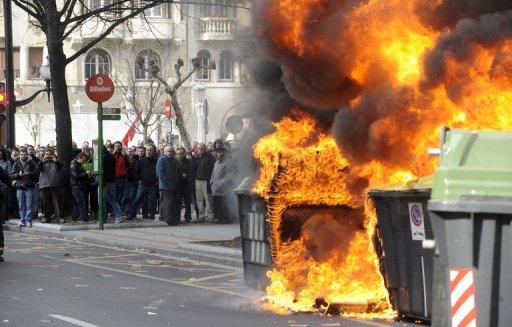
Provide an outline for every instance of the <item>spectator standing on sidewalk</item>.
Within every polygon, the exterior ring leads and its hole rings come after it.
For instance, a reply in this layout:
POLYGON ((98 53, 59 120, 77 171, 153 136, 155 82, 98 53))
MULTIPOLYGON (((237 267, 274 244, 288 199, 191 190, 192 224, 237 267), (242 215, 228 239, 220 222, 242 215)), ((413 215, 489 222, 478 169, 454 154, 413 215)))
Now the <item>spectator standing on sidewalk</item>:
POLYGON ((178 148, 176 153, 177 181, 176 195, 177 199, 177 203, 176 208, 177 211, 178 223, 181 219, 181 208, 182 202, 185 207, 184 222, 191 222, 191 202, 192 190, 194 183, 191 160, 186 158, 186 152, 183 147, 178 148))
POLYGON ((52 214, 63 223, 64 221, 61 214, 60 208, 60 173, 63 166, 61 162, 57 160, 52 147, 47 147, 45 150, 45 154, 42 160, 38 163, 37 167, 39 174, 39 186, 42 202, 42 210, 44 217, 42 221, 44 223, 51 223, 52 214))
POLYGON ((90 176, 84 169, 83 165, 87 158, 85 154, 79 153, 76 158, 71 161, 70 168, 71 182, 72 188, 72 192, 74 199, 74 205, 72 213, 72 220, 75 221, 79 220, 84 221, 88 220, 85 201, 86 201, 85 192, 87 183, 90 178, 90 176))
POLYGON ((195 177, 195 181, 196 203, 198 207, 199 213, 197 220, 199 222, 204 222, 206 218, 213 219, 212 203, 211 203, 209 195, 210 191, 210 181, 215 161, 211 154, 207 150, 205 144, 203 143, 198 145, 198 154, 194 165, 195 177))
MULTIPOLYGON (((104 171, 104 186, 103 197, 106 204, 110 205, 114 213, 115 217, 115 222, 119 223, 123 221, 123 217, 116 195, 116 161, 114 157, 107 149, 107 147, 104 147, 103 169, 104 171)), ((106 205, 104 205, 104 219, 106 222, 107 214, 106 205)))
POLYGON ((72 154, 73 158, 76 158, 78 154, 82 152, 82 150, 77 147, 77 143, 73 141, 72 144, 72 154))
MULTIPOLYGON (((37 178, 36 183, 34 190, 34 194, 33 203, 32 207, 33 219, 36 219, 38 216, 39 209, 41 206, 41 197, 39 185, 39 181, 37 178)), ((33 145, 27 145, 27 150, 30 157, 36 164, 37 166, 41 160, 37 155, 37 154, 33 145)))
MULTIPOLYGON (((17 218, 16 205, 12 203, 15 202, 15 196, 16 198, 15 191, 11 187, 7 187, 4 191, 3 198, 2 198, 5 205, 4 207, 5 217, 6 220, 17 218)), ((8 175, 12 170, 12 165, 9 158, 6 148, 2 146, 0 149, 0 168, 4 170, 8 175)), ((10 186, 10 182, 8 185, 10 186)))
POLYGON ((96 177, 94 173, 94 168, 92 148, 88 147, 82 150, 85 155, 86 155, 86 159, 83 165, 84 169, 88 173, 90 177, 86 184, 85 199, 86 209, 86 213, 89 214, 90 212, 90 220, 97 220, 98 204, 98 182, 96 177))
POLYGON ((229 223, 235 219, 232 213, 235 210, 231 210, 230 206, 234 203, 236 203, 233 193, 235 172, 235 166, 232 159, 226 153, 225 145, 221 144, 217 146, 216 150, 218 158, 214 166, 211 178, 211 186, 214 203, 214 222, 225 223, 229 223))
POLYGON ((178 220, 177 211, 174 207, 177 205, 176 196, 177 178, 176 159, 174 159, 174 151, 172 145, 167 145, 164 149, 164 154, 157 160, 156 170, 159 182, 160 198, 160 220, 166 221, 168 225, 175 226, 178 224, 178 220))
MULTIPOLYGON (((11 181, 7 172, 0 166, 0 262, 4 261, 3 255, 4 253, 4 246, 3 221, 6 216, 5 196, 10 185, 11 181)), ((7 154, 4 148, 1 149, 4 151, 6 156, 7 154)))
POLYGON ((157 158, 156 154, 157 150, 153 144, 148 144, 146 147, 146 156, 138 160, 133 173, 137 176, 138 184, 137 191, 135 199, 132 203, 128 212, 128 219, 134 219, 139 208, 143 198, 147 195, 148 203, 148 212, 143 211, 143 219, 147 219, 154 220, 156 212, 158 178, 156 174, 156 170, 157 158))
POLYGON ((130 162, 130 168, 127 174, 125 191, 124 198, 126 202, 128 210, 135 199, 137 193, 138 183, 138 178, 135 172, 135 168, 137 164, 138 158, 136 154, 136 147, 129 147, 127 155, 130 162))
POLYGON ((17 189, 17 196, 19 208, 20 222, 19 227, 26 227, 27 225, 32 228, 32 219, 33 215, 32 211, 32 207, 36 181, 38 176, 36 164, 30 157, 26 148, 21 148, 19 151, 19 158, 13 165, 11 176, 17 189))
POLYGON ((114 156, 116 163, 116 199, 120 206, 122 212, 127 212, 130 205, 127 201, 125 195, 125 191, 127 179, 127 175, 129 171, 130 167, 130 162, 127 155, 123 154, 123 144, 119 141, 114 142, 114 156))

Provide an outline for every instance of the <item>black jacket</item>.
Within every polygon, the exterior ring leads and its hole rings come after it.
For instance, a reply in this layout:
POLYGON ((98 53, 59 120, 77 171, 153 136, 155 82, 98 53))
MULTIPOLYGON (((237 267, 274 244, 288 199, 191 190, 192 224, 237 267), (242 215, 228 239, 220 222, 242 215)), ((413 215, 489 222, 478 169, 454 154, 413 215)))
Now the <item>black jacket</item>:
POLYGON ((192 163, 191 160, 185 158, 181 161, 177 159, 175 161, 177 172, 177 177, 178 175, 177 182, 178 186, 187 186, 191 185, 194 181, 193 171, 192 167, 192 163))
POLYGON ((11 178, 17 181, 23 185, 27 188, 34 188, 38 178, 38 173, 36 164, 29 156, 27 161, 23 162, 19 159, 15 162, 12 169, 11 178), (21 171, 28 172, 28 175, 22 176, 18 175, 21 171))
POLYGON ((195 159, 194 170, 195 179, 198 180, 210 181, 213 169, 215 162, 215 158, 208 152, 204 152, 200 157, 195 159))
MULTIPOLYGON (((4 205, 4 201, 3 200, 8 189, 11 184, 11 179, 8 174, 4 169, 0 168, 0 208, 4 205)), ((5 213, 1 210, 0 209, 0 214, 4 214, 5 213)), ((0 223, 2 223, 2 217, 0 217, 0 223)))
POLYGON ((116 181, 116 162, 114 157, 110 152, 106 151, 104 153, 103 172, 104 170, 104 182, 107 183, 115 183, 116 181))
POLYGON ((70 166, 71 184, 73 186, 75 186, 85 188, 89 179, 89 175, 86 172, 82 165, 83 164, 78 163, 76 159, 72 159, 70 166))
POLYGON ((151 158, 147 156, 140 159, 136 162, 134 173, 138 181, 144 185, 149 187, 154 186, 158 184, 158 178, 156 172, 156 164, 158 159, 156 155, 151 158))

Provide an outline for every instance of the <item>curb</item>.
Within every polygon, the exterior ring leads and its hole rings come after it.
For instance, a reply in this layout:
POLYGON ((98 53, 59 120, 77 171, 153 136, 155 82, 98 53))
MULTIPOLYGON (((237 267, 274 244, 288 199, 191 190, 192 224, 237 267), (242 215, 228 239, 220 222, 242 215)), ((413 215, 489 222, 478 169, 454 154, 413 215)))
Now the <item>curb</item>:
POLYGON ((177 248, 172 250, 152 247, 139 247, 126 243, 87 236, 75 235, 69 231, 63 231, 47 229, 24 228, 20 230, 18 227, 10 224, 4 226, 4 230, 21 233, 57 238, 68 241, 81 242, 89 244, 108 246, 143 253, 167 256, 174 259, 189 261, 200 261, 218 265, 221 265, 238 268, 242 268, 243 264, 240 250, 240 256, 235 253, 237 250, 215 246, 201 245, 193 244, 189 247, 186 243, 179 243, 177 248), (229 254, 236 254, 230 256, 229 254))
POLYGON ((188 250, 196 252, 206 253, 223 256, 232 257, 237 259, 242 260, 242 249, 236 249, 224 247, 207 245, 194 243, 178 243, 177 247, 181 249, 188 250))
MULTIPOLYGON (((43 231, 53 231, 57 232, 64 231, 71 231, 94 230, 98 230, 99 228, 97 224, 60 224, 33 222, 33 229, 43 231)), ((159 227, 169 227, 168 223, 161 221, 139 221, 137 222, 125 222, 117 224, 112 223, 108 223, 104 224, 104 229, 115 229, 136 228, 159 227)), ((17 227, 19 220, 10 220, 6 222, 5 221, 4 226, 12 226, 17 227)))

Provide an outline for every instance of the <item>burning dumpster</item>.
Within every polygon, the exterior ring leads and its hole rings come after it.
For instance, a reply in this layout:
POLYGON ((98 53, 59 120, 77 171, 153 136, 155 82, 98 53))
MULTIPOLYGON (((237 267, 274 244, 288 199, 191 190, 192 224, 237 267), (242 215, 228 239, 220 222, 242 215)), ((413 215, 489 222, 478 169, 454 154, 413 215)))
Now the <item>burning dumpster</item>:
POLYGON ((440 166, 435 175, 432 197, 428 205, 435 234, 435 249, 439 257, 440 267, 435 268, 433 300, 434 304, 432 322, 433 326, 510 326, 512 319, 512 133, 494 132, 473 132, 452 130, 447 132, 442 145, 440 166))
POLYGON ((242 250, 244 270, 244 280, 247 285, 263 291, 268 284, 268 280, 266 273, 272 268, 272 259, 270 251, 268 223, 266 221, 266 204, 261 198, 251 192, 253 179, 246 177, 234 192, 238 198, 239 219, 242 241, 242 250))
POLYGON ((403 186, 372 190, 368 193, 375 205, 378 219, 377 226, 376 248, 380 259, 380 266, 390 298, 391 305, 402 317, 425 320, 430 320, 432 311, 432 296, 433 252, 422 248, 422 240, 434 238, 427 208, 427 204, 430 197, 432 178, 426 178, 410 182, 403 186))

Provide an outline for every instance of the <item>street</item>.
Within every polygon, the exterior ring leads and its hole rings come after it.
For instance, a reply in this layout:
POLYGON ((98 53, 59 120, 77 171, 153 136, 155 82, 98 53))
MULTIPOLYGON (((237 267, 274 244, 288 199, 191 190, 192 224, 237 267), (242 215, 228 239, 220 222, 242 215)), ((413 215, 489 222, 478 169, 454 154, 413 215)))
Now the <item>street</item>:
POLYGON ((172 258, 102 246, 91 245, 34 235, 6 232, 6 262, 0 264, 0 326, 204 326, 297 326, 405 326, 401 323, 368 321, 311 315, 299 315, 281 316, 263 310, 257 301, 264 295, 241 285, 242 270, 236 268, 191 261, 186 258, 172 258))

